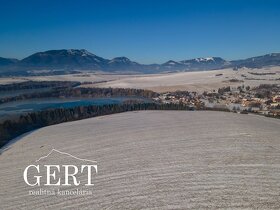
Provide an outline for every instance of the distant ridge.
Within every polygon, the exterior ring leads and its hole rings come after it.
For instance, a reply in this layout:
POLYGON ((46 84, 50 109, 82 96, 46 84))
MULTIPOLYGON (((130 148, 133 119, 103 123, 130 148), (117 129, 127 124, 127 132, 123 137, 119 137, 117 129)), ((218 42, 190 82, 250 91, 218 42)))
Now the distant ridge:
POLYGON ((17 59, 7 58, 0 57, 0 68, 2 66, 6 66, 17 63, 19 61, 17 59))
POLYGON ((0 58, 0 75, 9 72, 25 72, 35 70, 71 71, 75 70, 80 71, 87 70, 111 72, 127 72, 150 73, 185 71, 190 71, 209 70, 227 68, 240 68, 244 67, 251 68, 260 68, 268 66, 280 66, 280 53, 273 53, 241 60, 228 61, 220 57, 215 57, 197 58, 179 61, 170 60, 162 64, 152 64, 148 65, 142 64, 132 61, 126 57, 118 57, 111 59, 102 58, 84 49, 63 49, 61 50, 51 50, 43 52, 37 52, 21 60, 5 58, 0 58))

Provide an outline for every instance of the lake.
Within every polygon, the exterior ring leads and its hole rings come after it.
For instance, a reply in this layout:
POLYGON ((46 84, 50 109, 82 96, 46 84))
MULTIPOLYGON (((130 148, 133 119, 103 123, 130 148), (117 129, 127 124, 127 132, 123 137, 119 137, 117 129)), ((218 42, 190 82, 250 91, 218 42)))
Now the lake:
POLYGON ((56 108, 70 108, 78 106, 100 105, 111 104, 119 104, 127 100, 133 99, 137 99, 145 101, 149 101, 149 99, 137 97, 113 97, 111 98, 50 98, 34 99, 19 101, 10 102, 2 104, 0 104, 0 119, 6 119, 12 117, 10 116, 18 115, 24 113, 49 109, 56 108))

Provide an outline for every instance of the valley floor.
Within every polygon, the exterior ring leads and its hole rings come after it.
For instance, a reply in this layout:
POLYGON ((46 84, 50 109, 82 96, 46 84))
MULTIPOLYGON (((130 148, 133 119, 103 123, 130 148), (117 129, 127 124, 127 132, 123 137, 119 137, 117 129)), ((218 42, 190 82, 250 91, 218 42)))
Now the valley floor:
POLYGON ((273 68, 261 69, 241 69, 237 71, 233 71, 232 69, 228 69, 208 71, 186 72, 164 74, 152 75, 144 75, 135 77, 131 77, 123 78, 104 83, 100 83, 93 86, 102 87, 114 87, 128 88, 147 89, 152 90, 156 92, 166 92, 170 91, 183 90, 199 92, 216 90, 219 88, 227 86, 236 87, 244 85, 253 87, 262 84, 280 84, 280 67, 271 67, 273 68), (254 75, 250 73, 257 73, 273 73, 269 75, 254 75))
MULTIPOLYGON (((4 150, 0 156, 0 181, 1 191, 0 202, 3 209, 82 209, 184 209, 188 208, 197 209, 201 208, 224 209, 250 208, 255 209, 280 209, 280 163, 279 120, 253 115, 245 115, 222 112, 201 111, 197 112, 185 111, 139 111, 103 116, 79 121, 64 123, 43 128, 26 135, 4 150), (29 186, 24 183, 22 175, 24 169, 27 165, 32 164, 40 157, 49 153, 53 148, 66 152, 84 159, 97 160, 98 173, 94 178, 93 195, 83 196, 34 196, 28 195, 29 186)), ((65 162, 65 156, 54 156, 57 163, 65 162)))
POLYGON ((158 92, 163 92, 181 90, 194 91, 199 92, 216 90, 219 88, 229 86, 236 87, 244 85, 245 86, 257 86, 261 84, 280 84, 280 67, 266 67, 268 68, 256 69, 240 69, 236 71, 229 69, 206 71, 186 72, 155 74, 141 74, 133 75, 92 73, 84 73, 73 75, 43 76, 24 77, 4 78, 0 78, 0 84, 5 84, 15 82, 21 82, 30 80, 35 81, 76 81, 90 83, 94 84, 85 84, 84 87, 101 87, 124 88, 149 89, 158 92), (258 73, 256 74, 250 74, 252 73, 258 73))

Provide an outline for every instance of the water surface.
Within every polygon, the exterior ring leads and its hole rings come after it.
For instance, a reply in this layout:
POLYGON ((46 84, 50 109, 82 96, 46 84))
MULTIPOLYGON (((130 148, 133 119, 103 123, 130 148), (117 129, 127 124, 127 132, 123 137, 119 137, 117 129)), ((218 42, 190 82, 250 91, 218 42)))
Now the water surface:
POLYGON ((110 98, 51 98, 33 99, 18 101, 11 102, 0 104, 0 119, 6 119, 12 116, 24 113, 44 110, 56 108, 70 108, 78 106, 100 105, 111 104, 120 104, 126 100, 133 99, 138 99, 146 101, 148 101, 148 99, 146 99, 138 97, 112 97, 110 98))

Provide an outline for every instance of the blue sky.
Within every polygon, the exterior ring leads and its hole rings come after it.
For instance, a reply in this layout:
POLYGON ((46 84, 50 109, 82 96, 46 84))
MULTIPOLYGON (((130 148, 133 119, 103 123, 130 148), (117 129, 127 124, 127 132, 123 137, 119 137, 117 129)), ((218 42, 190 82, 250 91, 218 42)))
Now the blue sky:
POLYGON ((273 52, 280 52, 280 1, 276 0, 211 0, 207 1, 175 0, 110 0, 79 0, 75 1, 71 0, 27 0, 23 1, 0 0, 0 57, 7 57, 23 58, 35 52, 53 49, 66 49, 71 48, 86 49, 93 53, 106 58, 112 58, 118 56, 125 56, 140 63, 162 63, 169 59, 180 60, 197 57, 218 56, 228 59, 238 59, 273 52))

